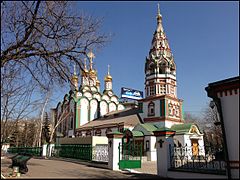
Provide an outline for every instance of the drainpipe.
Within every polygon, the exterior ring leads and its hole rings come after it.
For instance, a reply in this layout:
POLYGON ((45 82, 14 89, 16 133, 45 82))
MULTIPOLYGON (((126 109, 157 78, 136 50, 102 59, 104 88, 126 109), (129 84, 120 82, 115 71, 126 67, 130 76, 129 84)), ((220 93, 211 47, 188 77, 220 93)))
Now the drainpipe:
POLYGON ((227 144, 225 129, 224 124, 222 110, 220 98, 216 97, 212 97, 214 102, 215 102, 217 109, 218 110, 221 124, 221 129, 223 134, 224 148, 225 156, 227 168, 228 179, 231 179, 231 173, 229 161, 228 149, 227 144))

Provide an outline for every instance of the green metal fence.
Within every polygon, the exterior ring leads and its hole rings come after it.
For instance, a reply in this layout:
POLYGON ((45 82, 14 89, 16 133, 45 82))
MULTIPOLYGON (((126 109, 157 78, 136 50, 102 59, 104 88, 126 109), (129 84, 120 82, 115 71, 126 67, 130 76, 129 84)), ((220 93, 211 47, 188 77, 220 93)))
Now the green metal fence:
POLYGON ((92 145, 87 145, 79 144, 69 145, 63 144, 61 145, 55 145, 53 149, 52 155, 56 157, 62 157, 71 158, 87 160, 92 160, 92 145))
POLYGON ((25 153, 30 154, 34 156, 41 156, 42 148, 43 147, 10 147, 12 148, 8 148, 8 152, 11 153, 15 153, 13 154, 18 153, 25 153))

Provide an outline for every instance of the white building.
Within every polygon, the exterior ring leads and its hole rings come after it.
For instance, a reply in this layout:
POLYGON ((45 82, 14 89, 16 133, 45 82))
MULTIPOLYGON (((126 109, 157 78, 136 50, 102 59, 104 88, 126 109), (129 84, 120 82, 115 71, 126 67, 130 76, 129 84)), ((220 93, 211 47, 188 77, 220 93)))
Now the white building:
POLYGON ((224 142, 226 161, 227 161, 228 177, 231 178, 239 178, 239 87, 240 85, 239 80, 239 76, 211 83, 206 88, 209 97, 212 98, 218 111, 220 119, 220 123, 222 128, 224 142))

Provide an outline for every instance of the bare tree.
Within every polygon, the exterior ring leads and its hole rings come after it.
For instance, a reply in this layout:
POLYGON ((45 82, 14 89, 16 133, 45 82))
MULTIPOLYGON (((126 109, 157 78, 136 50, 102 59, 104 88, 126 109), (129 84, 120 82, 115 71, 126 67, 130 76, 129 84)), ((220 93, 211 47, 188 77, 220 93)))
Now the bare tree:
POLYGON ((9 136, 11 132, 9 128, 13 122, 17 122, 22 119, 25 119, 28 115, 36 110, 38 106, 39 99, 33 99, 32 94, 34 93, 36 86, 31 81, 31 79, 27 79, 27 74, 19 67, 15 63, 11 63, 1 68, 1 124, 1 143, 9 136), (12 122, 8 124, 9 121, 13 121, 12 122), (31 86, 28 85, 31 84, 31 86))
POLYGON ((205 144, 210 145, 212 145, 216 147, 222 147, 223 145, 223 140, 221 127, 219 123, 220 122, 219 119, 218 113, 215 107, 213 108, 211 108, 208 106, 204 109, 203 114, 203 121, 202 119, 205 129, 204 127, 205 137, 205 144))
POLYGON ((108 37, 104 34, 100 32, 102 21, 84 14, 80 14, 74 8, 76 2, 64 1, 39 1, 16 1, 10 2, 4 1, 1 5, 1 67, 5 66, 9 63, 17 63, 34 78, 43 89, 48 89, 50 85, 57 82, 61 84, 70 80, 70 64, 76 64, 82 70, 82 60, 90 49, 102 47, 108 41, 108 37))

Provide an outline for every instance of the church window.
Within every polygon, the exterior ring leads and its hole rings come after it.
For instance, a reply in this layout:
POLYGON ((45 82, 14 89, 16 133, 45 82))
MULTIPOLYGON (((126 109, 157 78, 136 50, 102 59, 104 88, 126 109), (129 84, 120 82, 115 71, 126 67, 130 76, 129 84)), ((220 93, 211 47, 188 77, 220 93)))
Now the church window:
POLYGON ((146 143, 146 151, 149 151, 150 147, 149 146, 149 140, 147 140, 146 143))
POLYGON ((150 96, 155 94, 155 90, 154 86, 150 86, 150 96))
POLYGON ((160 85, 160 94, 165 94, 166 92, 166 90, 165 85, 160 85))
POLYGON ((148 116, 154 116, 155 114, 155 104, 152 102, 150 102, 148 106, 148 116))

